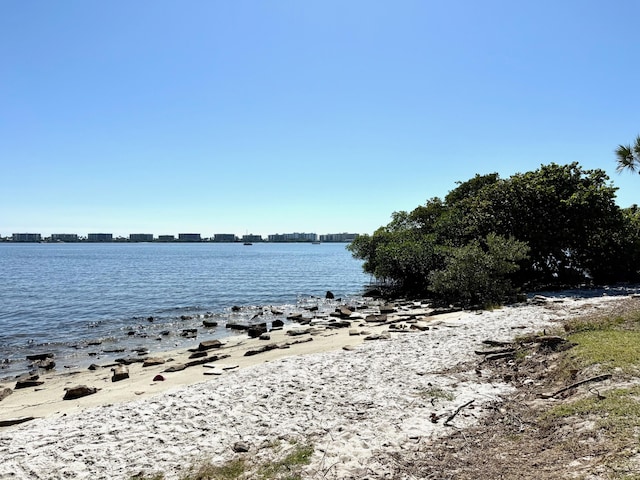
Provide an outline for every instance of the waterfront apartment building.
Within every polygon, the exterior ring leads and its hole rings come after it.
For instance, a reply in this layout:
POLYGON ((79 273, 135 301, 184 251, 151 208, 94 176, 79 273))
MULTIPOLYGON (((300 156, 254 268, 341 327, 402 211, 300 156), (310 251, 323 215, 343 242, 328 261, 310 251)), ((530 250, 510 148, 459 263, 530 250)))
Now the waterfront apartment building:
POLYGON ((320 235, 320 242, 343 242, 348 243, 353 241, 359 234, 353 233, 337 233, 333 234, 320 235))
POLYGON ((317 233, 303 233, 293 232, 295 233, 277 234, 272 234, 268 235, 269 242, 313 242, 317 241, 317 233))
POLYGON ((78 242, 79 240, 78 235, 76 234, 57 233, 51 235, 51 241, 54 242, 78 242))
POLYGON ((112 242, 113 240, 113 234, 109 233, 89 233, 87 238, 88 242, 112 242))
POLYGON ((263 240, 262 236, 258 235, 250 234, 246 234, 242 236, 242 241, 246 243, 246 242, 255 243, 259 242, 263 242, 263 240))
POLYGON ((159 235, 158 237, 158 241, 161 242, 174 242, 175 240, 175 236, 173 235, 159 235))
POLYGON ((42 239, 40 233, 12 233, 12 242, 40 242, 42 239))
POLYGON ((201 234, 197 233, 180 233, 178 236, 178 240, 182 242, 200 242, 202 241, 201 234))
POLYGON ((216 242, 233 242, 237 241, 237 238, 235 234, 214 234, 213 240, 211 241, 216 242))
POLYGON ((132 242, 153 242, 153 234, 150 234, 139 233, 135 234, 130 234, 129 237, 129 241, 132 242))

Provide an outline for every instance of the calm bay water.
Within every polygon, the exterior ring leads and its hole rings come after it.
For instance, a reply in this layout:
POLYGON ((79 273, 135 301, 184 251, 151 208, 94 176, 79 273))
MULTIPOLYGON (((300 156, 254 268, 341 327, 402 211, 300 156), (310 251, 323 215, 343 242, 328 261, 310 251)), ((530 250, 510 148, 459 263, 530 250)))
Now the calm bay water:
MULTIPOLYGON (((23 361, 26 354, 46 350, 64 356, 64 348, 76 351, 88 348, 87 343, 99 343, 104 350, 108 344, 148 345, 151 340, 161 342, 160 332, 169 330, 173 334, 184 328, 202 327, 202 315, 208 313, 223 324, 228 320, 247 321, 266 305, 276 305, 295 309, 296 305, 314 298, 319 303, 329 289, 337 296, 347 297, 360 294, 370 278, 362 272, 361 262, 353 259, 343 244, 256 244, 252 245, 203 243, 199 244, 73 244, 0 244, 0 360, 5 359, 4 374, 15 369, 10 366, 23 361), (231 313, 230 307, 236 305, 247 307, 238 313, 231 313)), ((165 349, 179 345, 180 341, 174 335, 156 348, 165 349)), ((229 333, 219 329, 207 332, 207 338, 219 337, 229 333)), ((86 356, 87 351, 77 354, 67 354, 69 358, 86 356)), ((95 347, 91 355, 101 356, 100 348, 95 347)))

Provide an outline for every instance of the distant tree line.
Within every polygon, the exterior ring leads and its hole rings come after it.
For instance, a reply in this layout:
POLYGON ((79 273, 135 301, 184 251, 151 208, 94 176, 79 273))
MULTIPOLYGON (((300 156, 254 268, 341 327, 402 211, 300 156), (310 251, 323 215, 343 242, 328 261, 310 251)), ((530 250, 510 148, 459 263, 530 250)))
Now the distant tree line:
POLYGON ((465 182, 461 182, 442 199, 433 198, 410 212, 402 211, 393 213, 391 222, 369 235, 361 235, 348 247, 354 257, 364 260, 363 269, 393 289, 397 294, 433 297, 444 302, 465 305, 497 305, 521 291, 640 280, 640 211, 636 205, 624 210, 615 204, 616 190, 603 170, 584 170, 577 162, 568 165, 544 164, 537 170, 501 179, 497 173, 476 176, 465 182))

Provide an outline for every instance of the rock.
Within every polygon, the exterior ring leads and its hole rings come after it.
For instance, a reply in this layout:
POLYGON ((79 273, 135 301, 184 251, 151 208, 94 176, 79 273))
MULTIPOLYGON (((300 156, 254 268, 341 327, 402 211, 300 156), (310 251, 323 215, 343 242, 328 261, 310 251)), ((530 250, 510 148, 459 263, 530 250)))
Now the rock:
POLYGON ((31 416, 27 417, 22 417, 10 419, 2 420, 0 420, 0 427, 6 427, 15 425, 27 422, 32 420, 36 418, 34 417, 31 416))
POLYGON ((286 317, 288 320, 297 321, 301 319, 302 319, 302 313, 291 313, 286 317))
POLYGON ((170 335, 170 331, 168 330, 164 330, 160 332, 160 335, 163 336, 168 336, 170 335))
POLYGON ((272 328, 279 328, 284 326, 284 322, 281 320, 277 319, 272 321, 272 328))
POLYGON ((145 367, 155 366, 160 365, 165 363, 165 360, 159 357, 152 357, 145 359, 142 366, 145 367))
POLYGON ((380 314, 385 314, 392 313, 396 312, 397 309, 395 305, 391 304, 387 304, 379 306, 380 314))
POLYGON ((191 359, 193 359, 205 357, 209 354, 205 351, 198 351, 196 352, 191 354, 188 358, 191 359))
POLYGON ((119 365, 111 369, 113 373, 111 380, 113 382, 120 381, 129 378, 129 373, 128 368, 123 365, 119 365))
POLYGON ((169 373, 181 371, 187 368, 187 366, 183 364, 178 364, 171 366, 163 371, 165 372, 163 373, 169 373))
POLYGON ((203 326, 209 328, 216 327, 218 326, 218 322, 217 321, 203 320, 203 326))
POLYGON ((356 329, 350 329, 349 331, 349 335, 352 336, 358 336, 360 335, 360 331, 356 329))
POLYGON ((387 321, 387 316, 386 314, 382 314, 380 315, 369 315, 365 317, 365 322, 372 323, 383 323, 387 321))
POLYGON ((199 343, 198 350, 200 351, 204 351, 216 348, 219 348, 223 346, 223 344, 220 340, 214 339, 215 340, 210 340, 204 341, 199 343))
POLYGON ((125 358, 119 358, 115 359, 116 363, 125 365, 129 365, 133 363, 143 363, 146 359, 147 358, 139 357, 127 357, 125 358))
POLYGON ((271 307, 270 312, 274 315, 282 315, 284 312, 281 310, 274 308, 276 307, 271 307))
POLYGON ((250 338, 255 338, 259 337, 263 334, 267 333, 267 329, 266 324, 262 324, 262 325, 253 326, 248 329, 247 332, 250 338))
POLYGON ((88 368, 88 370, 93 371, 97 370, 101 368, 99 365, 95 364, 91 364, 88 368))
POLYGON ((197 337, 197 329, 195 328, 191 328, 187 329, 184 329, 182 330, 180 335, 183 337, 189 338, 193 338, 197 337))
POLYGON ((154 321, 154 317, 153 316, 149 316, 147 319, 148 322, 152 322, 154 321))
POLYGON ((341 318, 349 318, 353 312, 352 310, 345 306, 342 306, 338 308, 337 311, 340 315, 341 318))
POLYGON ((194 319, 193 318, 192 316, 185 315, 181 315, 180 318, 183 321, 194 319))
POLYGON ((249 444, 245 442, 239 441, 241 442, 236 442, 233 446, 233 451, 237 453, 244 453, 249 452, 250 448, 249 444))
POLYGON ((55 368, 56 364, 54 360, 50 358, 46 358, 46 359, 35 362, 34 365, 35 366, 42 369, 46 370, 50 370, 54 368, 55 368))
POLYGON ((325 295, 325 298, 328 299, 333 299, 335 298, 334 294, 330 291, 327 291, 325 295))
POLYGON ((246 330, 250 328, 250 326, 248 325, 236 323, 229 323, 229 321, 226 325, 226 329, 227 328, 235 330, 246 330))
POLYGON ((44 384, 44 381, 40 381, 38 375, 32 375, 27 377, 23 377, 17 380, 16 384, 15 389, 18 389, 34 387, 44 384))
POLYGON ((264 333, 259 336, 260 341, 261 340, 270 340, 271 338, 270 334, 268 333, 264 333))
POLYGON ((386 339, 390 339, 390 335, 387 333, 384 333, 380 334, 372 334, 365 337, 364 336, 364 340, 370 341, 371 340, 377 340, 386 339))
POLYGON ((281 348, 276 344, 269 344, 260 347, 254 350, 249 350, 245 352, 244 356, 252 356, 257 354, 266 352, 271 350, 281 348))
POLYGON ((32 361, 38 361, 45 360, 49 358, 54 358, 54 353, 48 352, 47 353, 35 354, 26 356, 26 359, 32 361))
POLYGON ((6 388, 0 388, 0 401, 4 400, 6 398, 13 393, 13 390, 5 387, 6 388))
POLYGON ((311 333, 311 329, 309 328, 299 328, 295 329, 287 330, 287 334, 291 336, 298 336, 307 334, 311 333))
POLYGON ((165 377, 159 374, 155 376, 154 375, 153 381, 165 381, 165 377))
POLYGON ((85 385, 80 385, 73 387, 67 388, 63 400, 71 400, 94 394, 99 390, 94 387, 89 387, 85 385))

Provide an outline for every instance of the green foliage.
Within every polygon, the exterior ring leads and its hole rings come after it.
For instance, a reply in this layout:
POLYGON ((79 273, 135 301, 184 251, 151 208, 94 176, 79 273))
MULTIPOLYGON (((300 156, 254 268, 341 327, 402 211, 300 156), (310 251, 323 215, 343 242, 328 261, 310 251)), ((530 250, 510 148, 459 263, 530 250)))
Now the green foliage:
POLYGON ((457 301, 466 306, 477 304, 485 306, 498 304, 502 303, 505 297, 513 291, 512 283, 507 276, 519 269, 517 262, 526 259, 528 248, 525 243, 499 236, 492 233, 488 235, 484 241, 473 240, 464 246, 452 249, 447 259, 445 268, 431 272, 429 276, 432 291, 447 301, 457 301))
POLYGON ((615 203, 615 189, 603 170, 584 170, 576 162, 566 165, 542 165, 538 170, 502 179, 496 174, 480 175, 460 184, 443 199, 433 198, 410 212, 396 212, 388 225, 380 228, 372 235, 359 236, 349 247, 354 256, 364 260, 365 271, 405 293, 422 295, 435 294, 449 301, 474 302, 501 301, 501 296, 511 294, 519 288, 533 289, 546 287, 637 280, 640 272, 640 213, 636 207, 622 211, 615 203))
POLYGON ((640 173, 640 135, 638 135, 635 140, 634 144, 620 145, 615 150, 617 165, 616 170, 620 172, 627 170, 633 173, 636 172, 640 173))

